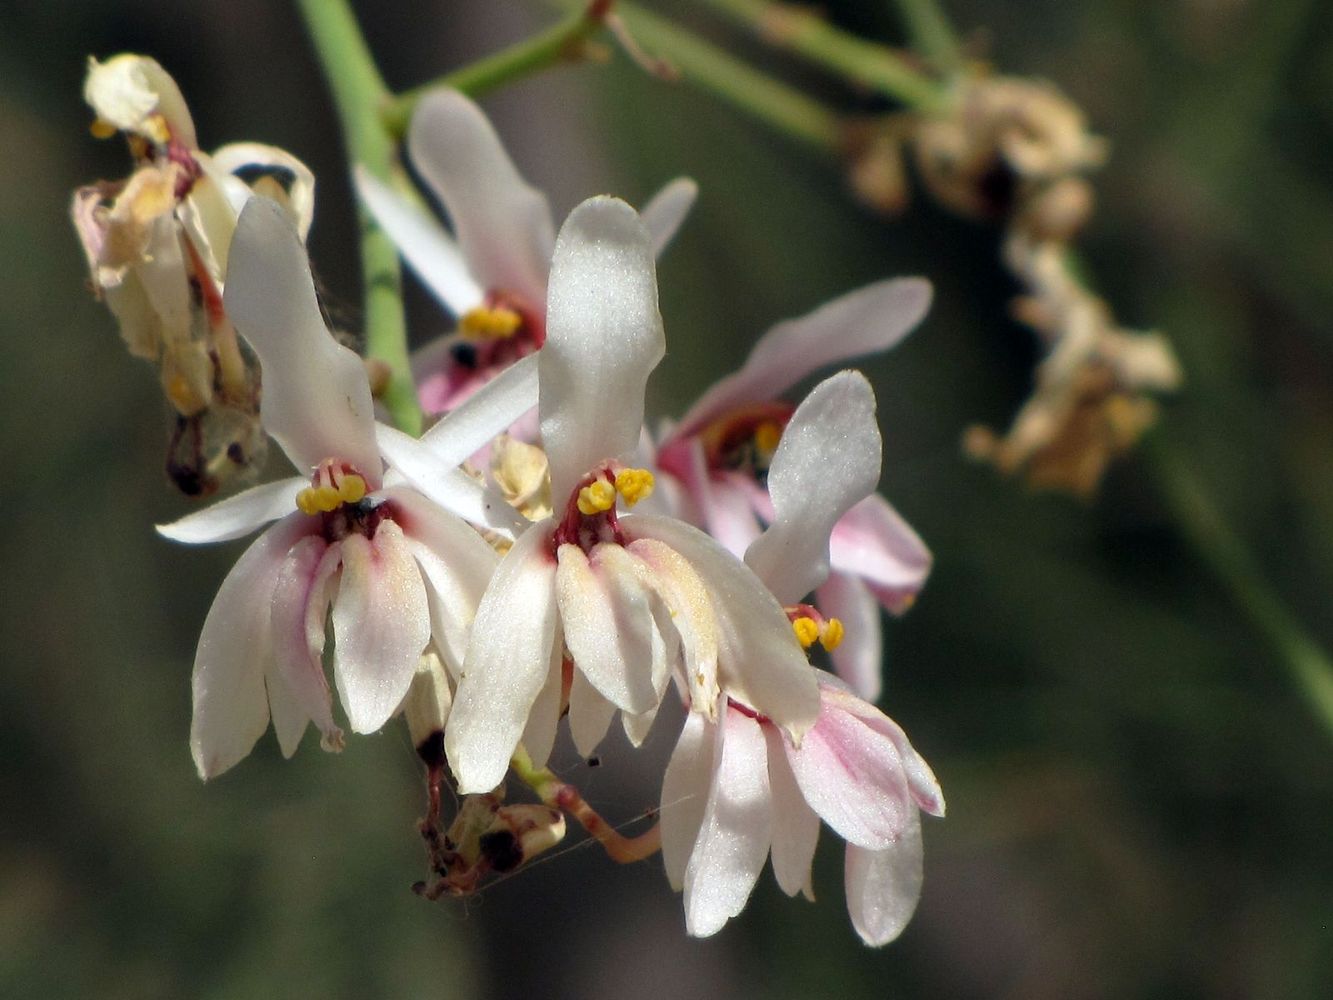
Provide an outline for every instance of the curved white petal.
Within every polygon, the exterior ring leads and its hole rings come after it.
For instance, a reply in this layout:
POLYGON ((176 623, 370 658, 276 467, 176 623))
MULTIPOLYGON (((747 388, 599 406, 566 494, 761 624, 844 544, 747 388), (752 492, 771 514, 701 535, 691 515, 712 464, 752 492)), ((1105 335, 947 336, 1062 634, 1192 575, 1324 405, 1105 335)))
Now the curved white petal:
POLYGON ((785 612, 755 574, 744 564, 703 533, 679 521, 648 515, 629 515, 620 521, 628 535, 658 539, 683 556, 703 580, 711 596, 719 634, 718 675, 723 691, 781 725, 797 743, 819 715, 819 693, 815 673, 795 637, 785 612))
POLYGON ((533 703, 523 730, 521 741, 534 766, 540 768, 546 766, 556 738, 561 713, 563 693, 563 641, 557 624, 550 652, 550 661, 546 675, 546 680, 533 703))
POLYGON ((812 900, 811 867, 818 840, 820 824, 819 817, 806 802, 792 772, 782 745, 783 737, 773 726, 762 727, 767 745, 769 777, 773 806, 773 820, 771 858, 774 874, 780 888, 791 897, 801 892, 812 900))
POLYGON ((654 195, 652 199, 642 208, 640 215, 651 236, 653 255, 659 257, 670 243, 692 208, 698 196, 698 185, 692 178, 680 177, 672 180, 654 195))
POLYGON ((395 428, 376 423, 374 429, 379 448, 385 459, 402 478, 420 493, 447 511, 472 523, 512 538, 526 529, 530 523, 510 506, 499 491, 473 480, 454 465, 441 460, 429 445, 395 428))
POLYGON ((419 569, 397 523, 387 519, 381 522, 371 540, 355 533, 342 540, 342 576, 331 616, 335 638, 334 657, 335 681, 351 727, 357 733, 375 732, 396 712, 408 690, 431 631, 426 589, 419 569))
POLYGON ((598 196, 576 207, 560 231, 551 274, 546 340, 539 357, 541 437, 550 461, 553 499, 563 505, 577 481, 603 463, 632 456, 640 438, 646 380, 665 352, 665 340, 658 308, 654 265, 648 233, 632 208, 617 199, 598 196))
POLYGON ((911 919, 920 897, 923 881, 923 849, 919 817, 914 811, 896 843, 882 850, 869 850, 849 844, 846 849, 845 868, 845 890, 849 914, 855 930, 865 943, 872 946, 882 946, 896 939, 911 919))
POLYGON ((192 681, 193 709, 190 740, 192 755, 201 779, 217 777, 247 755, 267 726, 269 717, 264 677, 273 655, 270 627, 271 599, 286 552, 310 529, 303 515, 294 515, 270 527, 242 555, 225 578, 205 620, 197 648, 192 681))
POLYGON ((869 382, 857 371, 843 371, 821 382, 799 406, 784 431, 768 473, 768 489, 776 519, 746 552, 745 560, 784 605, 796 603, 825 581, 829 567, 829 538, 835 523, 844 513, 874 490, 880 473, 881 443, 875 416, 875 397, 869 382))
POLYGON ((578 752, 585 757, 591 756, 605 735, 618 707, 605 698, 582 673, 576 670, 573 676, 570 690, 568 718, 571 737, 578 752))
POLYGON ((502 781, 534 703, 547 680, 552 664, 552 646, 556 636, 557 612, 555 597, 556 563, 551 540, 553 525, 549 520, 522 534, 500 563, 478 609, 445 739, 448 759, 462 794, 489 792, 502 781))
POLYGON ((700 488, 696 495, 706 520, 708 533, 739 558, 743 558, 749 548, 763 533, 748 491, 743 482, 745 473, 725 472, 717 475, 706 474, 699 480, 700 488))
POLYGON ((691 407, 676 429, 674 436, 692 434, 722 413, 745 404, 774 400, 797 382, 821 368, 861 356, 882 352, 894 346, 924 318, 933 295, 929 282, 920 278, 901 278, 878 282, 834 299, 805 316, 777 324, 760 339, 739 371, 717 382, 691 407))
POLYGON ((489 443, 538 404, 538 356, 530 355, 515 362, 484 385, 464 402, 443 417, 420 438, 447 465, 458 465, 489 443))
POLYGON ((216 543, 242 537, 269 522, 294 512, 296 494, 308 483, 303 477, 294 477, 253 487, 170 523, 156 526, 157 532, 170 540, 190 544, 216 543))
POLYGON ((932 555, 920 537, 892 506, 880 495, 872 494, 852 507, 836 524, 830 537, 830 563, 834 570, 860 577, 870 585, 885 608, 895 614, 902 614, 911 606, 923 586, 932 566, 932 555))
POLYGON ((687 932, 693 936, 708 936, 720 930, 727 920, 741 913, 769 853, 772 818, 766 744, 759 722, 736 711, 725 711, 716 732, 715 767, 703 822, 685 874, 684 889, 687 932))
POLYGON ((441 90, 424 96, 413 115, 408 136, 408 151, 419 173, 439 198, 448 213, 471 274, 485 289, 517 292, 537 310, 543 306, 555 230, 545 195, 525 182, 510 159, 493 127, 477 105, 457 91, 441 90))
MULTIPOLYGON (((283 195, 302 241, 306 239, 312 222, 315 202, 315 179, 313 173, 303 161, 280 147, 251 142, 239 142, 222 146, 211 154, 212 163, 226 173, 237 177, 253 190, 260 177, 272 177, 283 195)), ((264 193, 261 187, 255 193, 264 193)))
POLYGON ((465 522, 441 509, 410 489, 385 490, 384 495, 393 507, 393 519, 399 525, 427 583, 432 635, 448 669, 455 677, 460 672, 473 621, 481 599, 492 578, 499 561, 495 551, 465 522))
POLYGON ((297 541, 288 552, 279 571, 271 606, 271 626, 276 671, 269 684, 270 695, 281 684, 295 709, 278 735, 285 755, 289 756, 296 748, 307 719, 313 720, 323 735, 326 745, 340 745, 342 733, 333 720, 330 693, 322 662, 327 611, 340 558, 336 550, 330 554, 328 545, 320 535, 309 535, 297 541), (298 729, 294 721, 299 717, 301 721, 298 729))
POLYGON ((816 592, 816 604, 825 618, 838 618, 845 629, 843 641, 829 654, 837 674, 850 685, 857 695, 871 702, 878 700, 882 690, 882 635, 879 606, 872 592, 857 577, 833 571, 816 592))
POLYGON ((359 197, 395 244, 407 263, 448 312, 456 317, 485 302, 485 290, 470 273, 460 248, 453 238, 424 208, 373 176, 359 163, 354 170, 354 178, 359 197))
POLYGON ((601 694, 618 708, 637 714, 656 706, 660 695, 653 676, 653 622, 649 593, 636 578, 626 553, 616 544, 598 544, 589 558, 578 545, 561 545, 557 553, 556 592, 565 642, 578 673, 584 675, 601 694))
POLYGON ((336 342, 323 323, 304 247, 283 209, 269 199, 255 196, 242 211, 232 243, 224 300, 229 316, 260 358, 263 380, 261 415, 266 430, 278 441, 299 470, 307 471, 326 458, 338 458, 353 465, 374 489, 380 483, 381 463, 375 443, 372 399, 363 363, 357 355, 336 342))
POLYGON ((690 710, 686 715, 682 730, 665 771, 660 806, 661 852, 669 884, 677 892, 683 888, 687 865, 699 834, 708 802, 708 794, 713 768, 714 732, 702 714, 690 710))

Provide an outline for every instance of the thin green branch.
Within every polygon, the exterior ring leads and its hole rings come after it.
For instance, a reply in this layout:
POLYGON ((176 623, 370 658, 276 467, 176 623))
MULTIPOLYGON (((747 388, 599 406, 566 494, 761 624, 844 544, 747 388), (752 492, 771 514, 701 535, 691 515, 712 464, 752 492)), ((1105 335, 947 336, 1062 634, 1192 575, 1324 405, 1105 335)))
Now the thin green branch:
MULTIPOLYGON (((381 124, 379 113, 389 95, 346 0, 297 0, 329 85, 341 125, 349 162, 362 164, 373 175, 390 181, 394 157, 394 142, 381 124)), ((386 364, 391 376, 381 397, 396 426, 413 436, 421 432, 422 416, 409 366, 398 251, 363 206, 360 213, 366 356, 386 364)))
POLYGON ((584 1, 576 5, 580 8, 549 29, 425 84, 388 99, 381 113, 383 124, 396 138, 404 135, 414 109, 422 96, 434 89, 445 87, 476 97, 509 82, 559 64, 576 62, 585 58, 587 42, 604 30, 606 15, 613 4, 607 0, 584 1))
POLYGON ((834 26, 809 10, 767 0, 697 0, 733 21, 754 31, 769 44, 792 52, 819 66, 917 111, 930 112, 939 110, 947 104, 947 93, 938 82, 912 65, 903 55, 885 46, 867 41, 834 26))
POLYGON ((1328 731, 1333 735, 1333 663, 1315 639, 1311 637, 1264 578, 1253 556, 1228 524, 1199 481, 1189 471, 1183 458, 1163 441, 1160 431, 1143 443, 1143 450, 1178 529, 1197 555, 1277 653, 1300 692, 1328 731))
POLYGON ((962 66, 964 60, 958 38, 940 4, 934 0, 894 0, 905 26, 912 48, 935 67, 947 73, 955 71, 962 66))

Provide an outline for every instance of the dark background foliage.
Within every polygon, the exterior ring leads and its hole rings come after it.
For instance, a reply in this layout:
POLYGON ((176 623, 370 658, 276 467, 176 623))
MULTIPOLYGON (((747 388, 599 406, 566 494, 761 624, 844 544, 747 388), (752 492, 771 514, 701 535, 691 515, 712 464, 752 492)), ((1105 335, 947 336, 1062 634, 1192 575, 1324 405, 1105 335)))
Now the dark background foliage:
MULTIPOLYGON (((892 997, 1317 997, 1333 974, 1330 738, 1294 692, 1282 667, 1182 542, 1139 461, 1119 466, 1096 503, 1033 493, 961 458, 958 435, 973 420, 1003 424, 1029 388, 1030 336, 1008 320, 997 233, 918 201, 897 221, 866 215, 825 162, 693 91, 652 82, 624 63, 557 71, 486 100, 521 166, 562 212, 585 195, 609 189, 639 203, 666 178, 686 172, 701 182, 700 206, 659 270, 670 351, 651 390, 653 413, 676 413, 773 322, 885 274, 925 273, 939 290, 933 315, 898 351, 870 363, 886 442, 884 489, 935 549, 938 566, 917 608, 890 628, 884 703, 935 766, 950 801, 949 819, 926 824, 926 888, 915 923, 884 951, 862 949, 845 921, 839 855, 827 836, 816 870, 817 905, 784 899, 766 875, 748 912, 711 941, 691 941, 656 860, 620 869, 593 850, 570 849, 465 903, 426 904, 407 889, 424 872, 412 825, 421 810, 417 764, 399 727, 352 741, 340 758, 307 747, 284 763, 269 736, 234 773, 202 786, 187 756, 190 663, 200 622, 239 545, 197 550, 169 547, 150 528, 186 509, 160 473, 167 418, 150 368, 125 356, 109 315, 90 297, 65 205, 76 184, 126 172, 122 148, 92 140, 80 96, 85 57, 132 49, 156 56, 182 85, 206 148, 242 138, 281 144, 312 164, 321 184, 311 252, 336 305, 356 316, 354 222, 334 118, 296 15, 285 3, 8 3, 0 14, 0 245, 3 337, 0 506, 7 514, 0 626, 0 995, 17 997, 600 996, 892 997)), ((1333 121, 1333 10, 1309 0, 1175 0, 1165 3, 956 0, 947 9, 1002 68, 1055 79, 1114 143, 1083 249, 1099 284, 1127 324, 1168 330, 1187 369, 1188 387, 1166 407, 1164 433, 1202 477, 1284 598, 1327 644, 1333 641, 1333 206, 1327 153, 1333 121)), ((390 86, 407 87, 513 40, 546 16, 512 4, 395 1, 359 7, 390 86)), ((630 817, 655 797, 652 762, 618 776, 614 739, 593 774, 567 749, 557 761, 608 814, 630 817)), ((841 23, 878 38, 900 39, 891 4, 831 3, 841 23)), ((788 66, 680 3, 681 17, 771 67, 788 66)), ((807 72, 795 77, 846 108, 864 99, 807 72)), ((414 289, 414 328, 423 340, 443 321, 414 289)))

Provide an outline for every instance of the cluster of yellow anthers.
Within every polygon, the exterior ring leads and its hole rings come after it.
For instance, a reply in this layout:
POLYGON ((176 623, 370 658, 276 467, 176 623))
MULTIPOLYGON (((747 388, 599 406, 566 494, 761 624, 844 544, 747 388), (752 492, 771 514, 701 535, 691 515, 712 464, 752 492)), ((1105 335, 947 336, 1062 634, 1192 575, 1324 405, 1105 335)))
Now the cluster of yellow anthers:
POLYGON ((299 510, 308 515, 332 512, 344 504, 357 503, 367 495, 367 484, 362 476, 348 471, 339 464, 324 461, 317 469, 311 486, 303 489, 297 494, 296 503, 299 510))
POLYGON ((463 337, 470 340, 503 340, 512 337, 522 325, 522 316, 514 309, 501 305, 493 306, 483 305, 468 310, 460 317, 458 329, 463 337))
POLYGON ((795 635, 803 648, 808 649, 817 641, 828 651, 834 650, 843 640, 845 633, 845 627, 839 618, 830 618, 817 621, 814 617, 801 616, 793 619, 792 624, 795 635))
POLYGON ((610 510, 614 505, 617 493, 631 506, 651 495, 654 487, 654 476, 650 471, 640 468, 626 468, 617 473, 613 483, 601 477, 579 490, 577 502, 578 510, 587 517, 610 510))

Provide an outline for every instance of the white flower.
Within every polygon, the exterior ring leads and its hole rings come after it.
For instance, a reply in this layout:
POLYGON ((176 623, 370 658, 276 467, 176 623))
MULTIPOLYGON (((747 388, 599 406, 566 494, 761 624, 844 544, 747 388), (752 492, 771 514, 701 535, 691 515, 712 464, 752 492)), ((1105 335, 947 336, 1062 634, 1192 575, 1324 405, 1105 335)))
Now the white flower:
POLYGON ((446 750, 461 792, 485 792, 499 784, 520 739, 537 765, 547 760, 566 688, 572 736, 582 752, 592 751, 618 709, 632 741, 642 739, 673 674, 698 713, 715 714, 720 690, 733 691, 799 742, 819 711, 816 682, 782 608, 749 568, 700 531, 673 518, 618 511, 617 496, 632 504, 649 492, 652 477, 630 465, 642 429, 644 384, 664 352, 650 235, 632 208, 612 198, 594 198, 573 210, 557 241, 550 279, 546 343, 538 355, 542 441, 549 460, 554 516, 527 529, 504 558, 478 610, 446 735, 446 750), (566 649, 573 666, 566 685, 563 667, 566 649))
MULTIPOLYGON (((194 543, 233 539, 277 519, 245 552, 225 580, 203 626, 194 667, 191 747, 200 775, 208 779, 226 770, 246 755, 272 719, 284 755, 292 754, 310 720, 320 729, 326 749, 342 743, 322 665, 326 616, 332 613, 334 679, 353 732, 373 732, 399 709, 428 643, 455 672, 461 662, 472 617, 498 557, 474 529, 398 478, 384 475, 370 392, 361 359, 335 341, 323 324, 301 239, 281 207, 259 197, 246 205, 237 227, 226 289, 226 309, 263 364, 262 423, 305 476, 257 487, 158 530, 171 539, 194 543)), ((535 369, 524 364, 480 400, 496 421, 476 420, 476 408, 460 411, 445 432, 477 435, 460 446, 474 449, 535 402, 535 369)), ((494 530, 513 530, 514 512, 446 462, 416 466, 415 473, 432 481, 434 494, 494 530)))
MULTIPOLYGON (((441 338, 419 351, 413 361, 423 407, 430 413, 447 412, 514 360, 538 349, 545 339, 547 286, 556 231, 546 196, 523 180, 483 111, 462 93, 441 89, 423 98, 412 118, 407 144, 410 157, 424 181, 449 215, 453 236, 418 206, 358 167, 356 174, 358 192, 414 270, 450 314, 459 320, 459 333, 441 338)), ((692 205, 698 189, 692 181, 679 178, 666 186, 644 209, 642 217, 651 234, 655 254, 666 247, 692 205)))

